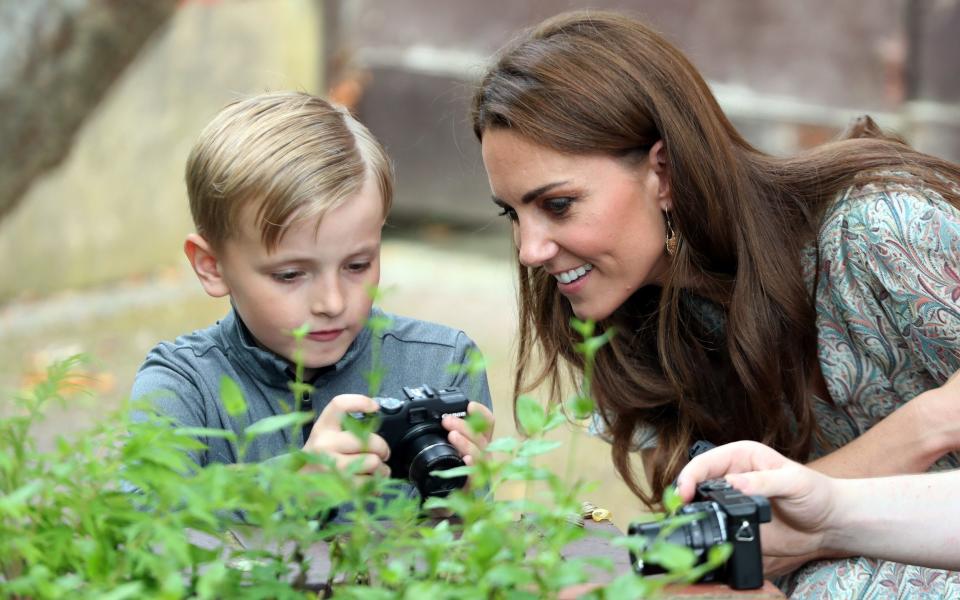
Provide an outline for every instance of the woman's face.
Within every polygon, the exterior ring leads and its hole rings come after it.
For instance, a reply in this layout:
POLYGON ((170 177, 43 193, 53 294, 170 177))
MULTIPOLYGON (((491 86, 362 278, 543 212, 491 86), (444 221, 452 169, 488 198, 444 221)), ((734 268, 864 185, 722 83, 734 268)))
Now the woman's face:
POLYGON ((528 267, 541 268, 554 277, 560 293, 568 299, 575 315, 582 319, 600 320, 608 317, 640 287, 661 282, 668 260, 665 248, 665 226, 663 212, 671 207, 661 142, 656 143, 649 155, 632 163, 605 155, 580 155, 564 154, 532 142, 506 129, 488 129, 483 134, 482 153, 494 201, 511 221, 520 262, 528 267))

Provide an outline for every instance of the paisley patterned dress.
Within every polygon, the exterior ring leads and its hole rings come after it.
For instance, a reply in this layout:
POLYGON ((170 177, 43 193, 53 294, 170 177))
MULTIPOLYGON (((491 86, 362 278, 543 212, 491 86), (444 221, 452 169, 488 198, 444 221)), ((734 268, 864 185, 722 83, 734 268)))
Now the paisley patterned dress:
MULTIPOLYGON (((824 440, 814 451, 819 456, 843 446, 920 393, 939 386, 960 366, 960 212, 930 189, 867 186, 844 193, 826 213, 815 247, 809 247, 802 260, 806 279, 816 298, 819 360, 833 403, 816 400, 816 409, 824 440)), ((791 598, 812 599, 960 598, 960 573, 861 558, 810 562, 782 581, 780 586, 791 598)), ((940 458, 933 469, 960 468, 960 455, 953 453, 940 458)))

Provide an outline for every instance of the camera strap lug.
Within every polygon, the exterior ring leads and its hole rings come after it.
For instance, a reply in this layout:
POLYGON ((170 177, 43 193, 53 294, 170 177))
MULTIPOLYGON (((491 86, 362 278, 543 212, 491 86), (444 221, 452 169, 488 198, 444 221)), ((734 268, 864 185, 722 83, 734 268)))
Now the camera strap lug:
POLYGON ((739 542, 751 542, 755 539, 755 535, 751 526, 747 520, 743 520, 735 536, 735 540, 739 542))

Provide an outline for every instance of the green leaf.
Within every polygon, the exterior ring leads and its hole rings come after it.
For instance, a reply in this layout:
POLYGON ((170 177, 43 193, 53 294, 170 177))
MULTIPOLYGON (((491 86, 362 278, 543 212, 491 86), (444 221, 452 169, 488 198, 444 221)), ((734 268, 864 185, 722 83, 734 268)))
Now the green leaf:
POLYGON ((19 515, 23 507, 31 500, 32 500, 43 487, 43 482, 35 480, 0 498, 0 514, 19 515))
POLYGON ((575 419, 581 420, 589 417, 593 414, 595 407, 593 399, 588 396, 581 394, 577 394, 568 402, 568 409, 575 419))
POLYGON ((129 583, 121 584, 110 591, 99 596, 100 600, 123 600, 127 598, 139 598, 143 592, 143 584, 140 582, 131 582, 129 583))
POLYGON ((562 442, 554 440, 537 439, 534 439, 523 442, 517 455, 525 457, 540 455, 551 451, 562 445, 562 442))
POLYGON ((571 317, 570 323, 572 328, 584 339, 590 338, 592 336, 595 329, 595 322, 591 320, 580 320, 575 317, 571 317))
POLYGON ((551 431, 562 425, 563 425, 569 422, 568 416, 564 412, 563 407, 558 403, 551 407, 548 413, 548 417, 547 422, 544 427, 544 431, 551 431))
POLYGON ((441 478, 449 479, 464 476, 470 476, 475 471, 475 467, 465 465, 443 470, 431 471, 430 474, 431 475, 441 478))
POLYGON ((715 567, 724 564, 732 554, 733 550, 732 544, 728 542, 725 542, 709 548, 707 556, 707 564, 715 567))
POLYGON ((465 420, 472 431, 476 433, 483 434, 490 428, 490 424, 488 420, 478 412, 466 415, 465 420))
POLYGON ((645 552, 643 556, 644 561, 649 561, 659 565, 671 573, 682 573, 692 569, 697 560, 696 553, 688 547, 657 540, 651 545, 650 549, 645 552))
POLYGON ((247 412, 247 406, 241 390, 238 384, 227 375, 222 375, 220 381, 220 393, 221 401, 230 416, 236 417, 247 412))
POLYGON ((489 452, 500 452, 509 453, 514 451, 519 447, 520 443, 517 439, 510 437, 504 437, 502 438, 498 438, 489 443, 486 449, 489 452))
POLYGON ((311 422, 315 416, 311 413, 301 412, 292 412, 284 414, 270 416, 256 422, 246 428, 244 433, 249 437, 255 437, 311 422))
POLYGON ((531 570, 524 568, 520 565, 510 564, 498 564, 484 574, 484 578, 486 582, 496 587, 508 589, 515 589, 524 586, 533 582, 533 574, 531 570))
POLYGON ((378 413, 367 413, 364 418, 358 418, 351 414, 347 413, 341 417, 341 430, 351 433, 360 440, 365 443, 371 434, 378 430, 381 422, 381 418, 378 413))
POLYGON ((235 441, 237 437, 235 432, 230 430, 199 427, 179 427, 174 430, 174 435, 196 438, 200 438, 204 437, 211 438, 220 438, 235 441))
POLYGON ((641 535, 631 535, 618 537, 611 540, 611 545, 625 548, 629 551, 639 554, 643 553, 651 543, 651 539, 641 535))
POLYGON ((217 598, 219 595, 219 590, 220 586, 228 574, 228 569, 222 562, 218 561, 208 566, 197 582, 197 592, 200 598, 204 599, 211 598, 217 598))
POLYGON ((313 392, 314 390, 314 386, 302 382, 292 381, 288 382, 288 386, 292 393, 296 396, 303 397, 313 392))
POLYGON ((627 572, 618 577, 606 586, 603 597, 607 600, 630 600, 653 597, 653 592, 660 587, 654 580, 646 579, 632 572, 627 572))
POLYGON ((521 395, 517 401, 517 418, 524 433, 529 436, 533 436, 542 432, 546 423, 546 413, 543 407, 532 397, 528 395, 521 395))
POLYGON ((305 323, 300 326, 290 332, 290 333, 294 338, 296 340, 303 340, 311 329, 310 323, 305 323))
POLYGON ((678 509, 684 505, 682 497, 678 494, 676 486, 670 485, 665 488, 662 497, 663 505, 668 514, 674 515, 678 509))
POLYGON ((393 322, 391 318, 384 314, 377 314, 367 318, 367 325, 373 332, 378 333, 387 330, 392 326, 393 322))

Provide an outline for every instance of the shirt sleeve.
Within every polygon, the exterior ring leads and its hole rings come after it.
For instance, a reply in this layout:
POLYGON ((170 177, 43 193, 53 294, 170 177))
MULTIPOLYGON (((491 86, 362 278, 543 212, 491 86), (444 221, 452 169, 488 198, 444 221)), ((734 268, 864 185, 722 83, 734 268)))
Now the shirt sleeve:
POLYGON ((853 291, 841 299, 847 310, 846 328, 856 331, 862 352, 868 353, 894 377, 900 368, 895 357, 908 352, 913 362, 922 365, 934 382, 941 384, 960 367, 960 212, 933 191, 899 187, 866 194, 836 216, 839 221, 839 251, 836 257, 843 262, 831 267, 832 275, 844 278, 851 284, 842 289, 853 291))
MULTIPOLYGON (((493 409, 486 370, 482 369, 476 373, 471 373, 465 368, 456 368, 450 385, 460 388, 469 398, 482 404, 492 411, 493 409)), ((457 335, 452 366, 460 365, 464 367, 476 359, 473 353, 480 353, 478 346, 462 331, 457 335)))
MULTIPOLYGON (((137 373, 131 393, 131 399, 136 402, 145 402, 158 414, 169 417, 180 427, 208 427, 205 414, 201 408, 202 391, 190 375, 175 364, 163 358, 162 353, 155 349, 148 357, 137 373)), ((135 422, 142 422, 148 419, 148 413, 143 409, 134 408, 131 419, 135 422)), ((207 451, 197 454, 191 453, 196 462, 202 466, 208 462, 207 451)), ((208 438, 196 438, 206 446, 209 442, 208 438)))

